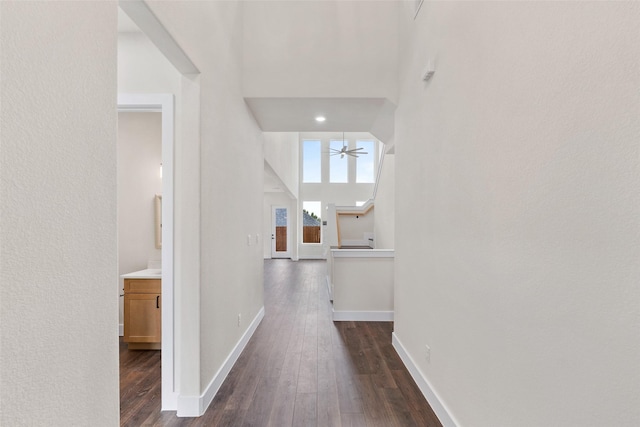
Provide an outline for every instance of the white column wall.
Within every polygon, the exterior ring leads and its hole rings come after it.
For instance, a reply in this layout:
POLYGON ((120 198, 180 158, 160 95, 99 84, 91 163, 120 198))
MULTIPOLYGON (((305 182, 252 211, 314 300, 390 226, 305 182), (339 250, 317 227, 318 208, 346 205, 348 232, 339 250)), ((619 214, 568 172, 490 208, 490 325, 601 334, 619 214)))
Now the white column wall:
POLYGON ((0 159, 1 206, 0 251, 0 354, 1 400, 0 424, 4 426, 71 425, 113 426, 119 424, 118 336, 116 217, 116 115, 117 2, 16 2, 2 1, 0 5, 0 88, 1 96, 0 125, 2 136, 0 159))
MULTIPOLYGON (((244 102, 241 91, 242 19, 242 4, 238 2, 150 2, 149 6, 200 71, 200 143, 199 147, 200 171, 199 204, 195 208, 200 210, 200 283, 194 295, 199 301, 199 335, 192 340, 199 340, 199 355, 182 354, 181 366, 189 365, 189 357, 198 357, 200 365, 197 391, 204 393, 263 305, 262 297, 263 247, 262 241, 248 245, 247 237, 262 233, 263 176, 263 138, 244 102), (238 326, 238 315, 243 319, 238 326)), ((181 384, 194 393, 193 378, 189 384, 181 384)), ((176 308, 187 311, 189 304, 176 308)))
POLYGON ((640 4, 631 2, 424 2, 416 21, 409 15, 400 23, 407 31, 400 98, 396 123, 396 220, 395 333, 459 426, 640 426, 640 323, 638 305, 640 298, 640 169, 639 164, 640 4), (435 76, 426 84, 420 75, 430 57, 435 63, 435 76), (425 344, 430 346, 430 364, 424 356, 425 344))

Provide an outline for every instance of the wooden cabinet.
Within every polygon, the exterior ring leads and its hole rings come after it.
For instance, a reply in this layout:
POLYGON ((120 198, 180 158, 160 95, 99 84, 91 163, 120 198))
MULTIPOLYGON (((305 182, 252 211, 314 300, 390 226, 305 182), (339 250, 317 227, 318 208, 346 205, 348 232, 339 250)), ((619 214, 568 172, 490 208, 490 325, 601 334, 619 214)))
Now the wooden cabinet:
POLYGON ((124 341, 127 342, 130 349, 160 349, 161 337, 161 279, 124 279, 124 341))

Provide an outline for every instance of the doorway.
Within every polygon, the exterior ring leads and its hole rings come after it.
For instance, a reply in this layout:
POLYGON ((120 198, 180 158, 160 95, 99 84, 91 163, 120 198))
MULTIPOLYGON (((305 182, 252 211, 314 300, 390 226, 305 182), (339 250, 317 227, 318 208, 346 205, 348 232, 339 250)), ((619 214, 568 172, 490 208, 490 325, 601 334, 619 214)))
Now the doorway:
POLYGON ((162 193, 161 204, 162 216, 161 239, 162 243, 161 254, 162 275, 161 289, 162 337, 161 342, 162 372, 162 385, 161 389, 162 405, 163 410, 174 410, 177 406, 177 398, 174 359, 174 233, 174 184, 173 180, 174 152, 174 99, 172 94, 118 94, 118 112, 144 113, 155 112, 161 114, 162 174, 162 193))
POLYGON ((272 236, 271 234, 272 243, 271 258, 291 258, 289 233, 290 225, 289 211, 288 207, 282 206, 272 206, 272 236))

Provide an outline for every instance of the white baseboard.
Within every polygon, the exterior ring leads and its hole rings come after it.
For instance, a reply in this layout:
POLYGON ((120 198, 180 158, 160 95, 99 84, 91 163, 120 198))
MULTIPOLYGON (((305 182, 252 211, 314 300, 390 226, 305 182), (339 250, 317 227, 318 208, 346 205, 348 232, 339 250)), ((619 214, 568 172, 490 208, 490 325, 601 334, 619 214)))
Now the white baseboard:
POLYGON ((264 307, 262 307, 251 323, 250 325, 206 388, 204 392, 201 396, 179 396, 178 402, 177 417, 198 417, 203 415, 215 396, 245 347, 264 317, 265 313, 264 307))
POLYGON ((326 281, 329 298, 330 301, 333 301, 332 290, 330 277, 328 275, 324 277, 326 277, 326 281))
POLYGON ((123 324, 119 324, 119 328, 118 330, 119 336, 124 336, 124 326, 123 324))
POLYGON ((458 427, 453 417, 440 398, 415 363, 398 338, 394 331, 392 334, 392 344, 401 359, 424 396, 444 427, 458 427))
POLYGON ((177 402, 177 410, 176 417, 198 417, 204 414, 203 405, 203 401, 202 396, 189 396, 179 395, 177 402))
POLYGON ((333 321, 394 321, 394 311, 336 311, 334 308, 333 313, 333 321))

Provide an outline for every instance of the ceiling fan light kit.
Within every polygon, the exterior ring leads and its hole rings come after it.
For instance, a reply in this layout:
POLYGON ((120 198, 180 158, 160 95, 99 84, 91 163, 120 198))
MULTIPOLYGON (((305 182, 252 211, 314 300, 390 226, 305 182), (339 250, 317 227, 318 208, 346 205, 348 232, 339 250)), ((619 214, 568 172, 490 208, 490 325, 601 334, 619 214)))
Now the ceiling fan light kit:
POLYGON ((340 150, 333 148, 329 148, 333 153, 330 154, 330 156, 340 155, 340 158, 342 158, 346 155, 357 158, 361 154, 369 154, 366 152, 362 152, 358 150, 363 150, 363 147, 348 150, 344 136, 344 131, 343 133, 343 139, 342 137, 343 146, 340 150))

